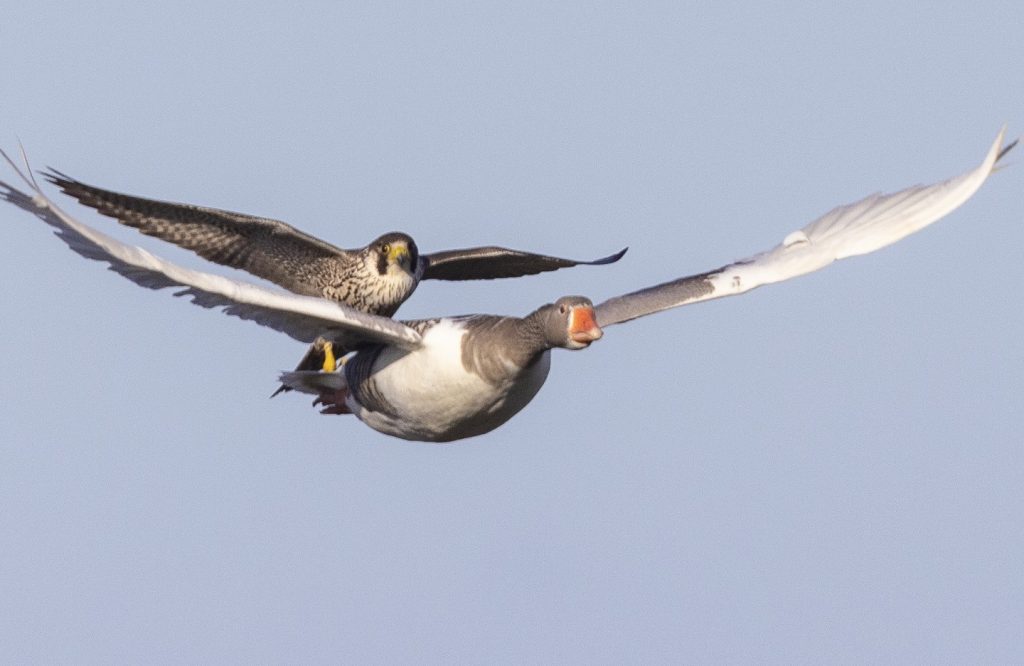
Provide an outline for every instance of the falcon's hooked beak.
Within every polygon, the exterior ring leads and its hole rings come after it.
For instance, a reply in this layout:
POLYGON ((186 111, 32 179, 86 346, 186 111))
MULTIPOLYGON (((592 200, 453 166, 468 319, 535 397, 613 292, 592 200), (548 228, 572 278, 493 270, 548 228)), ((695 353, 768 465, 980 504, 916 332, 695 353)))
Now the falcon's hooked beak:
POLYGON ((396 264, 409 271, 411 261, 411 254, 406 244, 402 243, 395 243, 391 245, 388 254, 388 259, 390 263, 396 264))
POLYGON ((592 342, 601 338, 603 333, 597 324, 593 308, 589 307, 581 306, 573 308, 569 316, 568 331, 570 340, 581 345, 581 348, 588 346, 592 342))

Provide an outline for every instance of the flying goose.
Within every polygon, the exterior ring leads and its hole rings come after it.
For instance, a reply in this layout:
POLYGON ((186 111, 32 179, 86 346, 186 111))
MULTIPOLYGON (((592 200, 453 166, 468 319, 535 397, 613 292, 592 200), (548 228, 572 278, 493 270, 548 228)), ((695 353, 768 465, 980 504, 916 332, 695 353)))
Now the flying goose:
POLYGON ((723 267, 611 298, 594 307, 588 299, 576 296, 562 298, 523 317, 480 315, 401 322, 363 312, 323 298, 281 293, 248 283, 181 267, 104 235, 64 213, 4 155, 34 193, 32 197, 4 183, 0 196, 57 228, 57 234, 72 249, 85 257, 107 262, 111 269, 141 285, 152 289, 178 287, 198 305, 223 308, 228 314, 255 321, 307 343, 322 334, 345 333, 359 349, 337 373, 299 371, 282 374, 282 381, 296 389, 316 394, 326 413, 351 414, 378 431, 404 439, 443 442, 483 434, 501 425, 528 404, 547 378, 551 348, 582 349, 602 336, 602 328, 678 306, 734 294, 815 271, 838 259, 878 250, 940 219, 970 198, 994 170, 995 165, 1017 142, 1003 146, 1004 127, 979 166, 959 176, 930 186, 915 186, 889 195, 875 195, 835 209, 787 237, 776 247, 723 267))

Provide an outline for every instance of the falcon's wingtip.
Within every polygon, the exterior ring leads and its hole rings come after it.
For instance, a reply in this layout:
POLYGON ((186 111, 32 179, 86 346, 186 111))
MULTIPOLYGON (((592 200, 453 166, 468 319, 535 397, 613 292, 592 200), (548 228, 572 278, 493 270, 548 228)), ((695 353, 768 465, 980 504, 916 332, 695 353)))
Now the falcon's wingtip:
POLYGON ((626 254, 629 249, 628 245, 621 250, 613 254, 606 257, 585 263, 592 265, 604 265, 614 263, 621 259, 626 254))
POLYGON ((76 184, 81 182, 52 166, 48 166, 39 172, 47 181, 60 187, 62 183, 76 184))

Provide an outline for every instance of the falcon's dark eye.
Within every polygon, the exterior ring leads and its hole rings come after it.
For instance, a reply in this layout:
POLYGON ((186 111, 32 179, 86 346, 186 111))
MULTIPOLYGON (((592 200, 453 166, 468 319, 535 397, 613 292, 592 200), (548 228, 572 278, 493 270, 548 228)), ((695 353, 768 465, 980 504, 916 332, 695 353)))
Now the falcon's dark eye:
POLYGON ((386 243, 385 243, 380 246, 380 252, 384 254, 388 254, 390 250, 390 245, 386 243))

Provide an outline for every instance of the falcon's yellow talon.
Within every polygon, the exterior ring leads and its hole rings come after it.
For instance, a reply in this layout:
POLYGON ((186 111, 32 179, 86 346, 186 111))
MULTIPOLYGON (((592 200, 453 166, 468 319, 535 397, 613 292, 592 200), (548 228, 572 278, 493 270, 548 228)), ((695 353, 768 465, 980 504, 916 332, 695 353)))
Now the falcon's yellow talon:
POLYGON ((322 368, 323 372, 335 372, 337 367, 336 359, 333 350, 333 344, 329 341, 325 341, 323 345, 324 357, 322 368))

